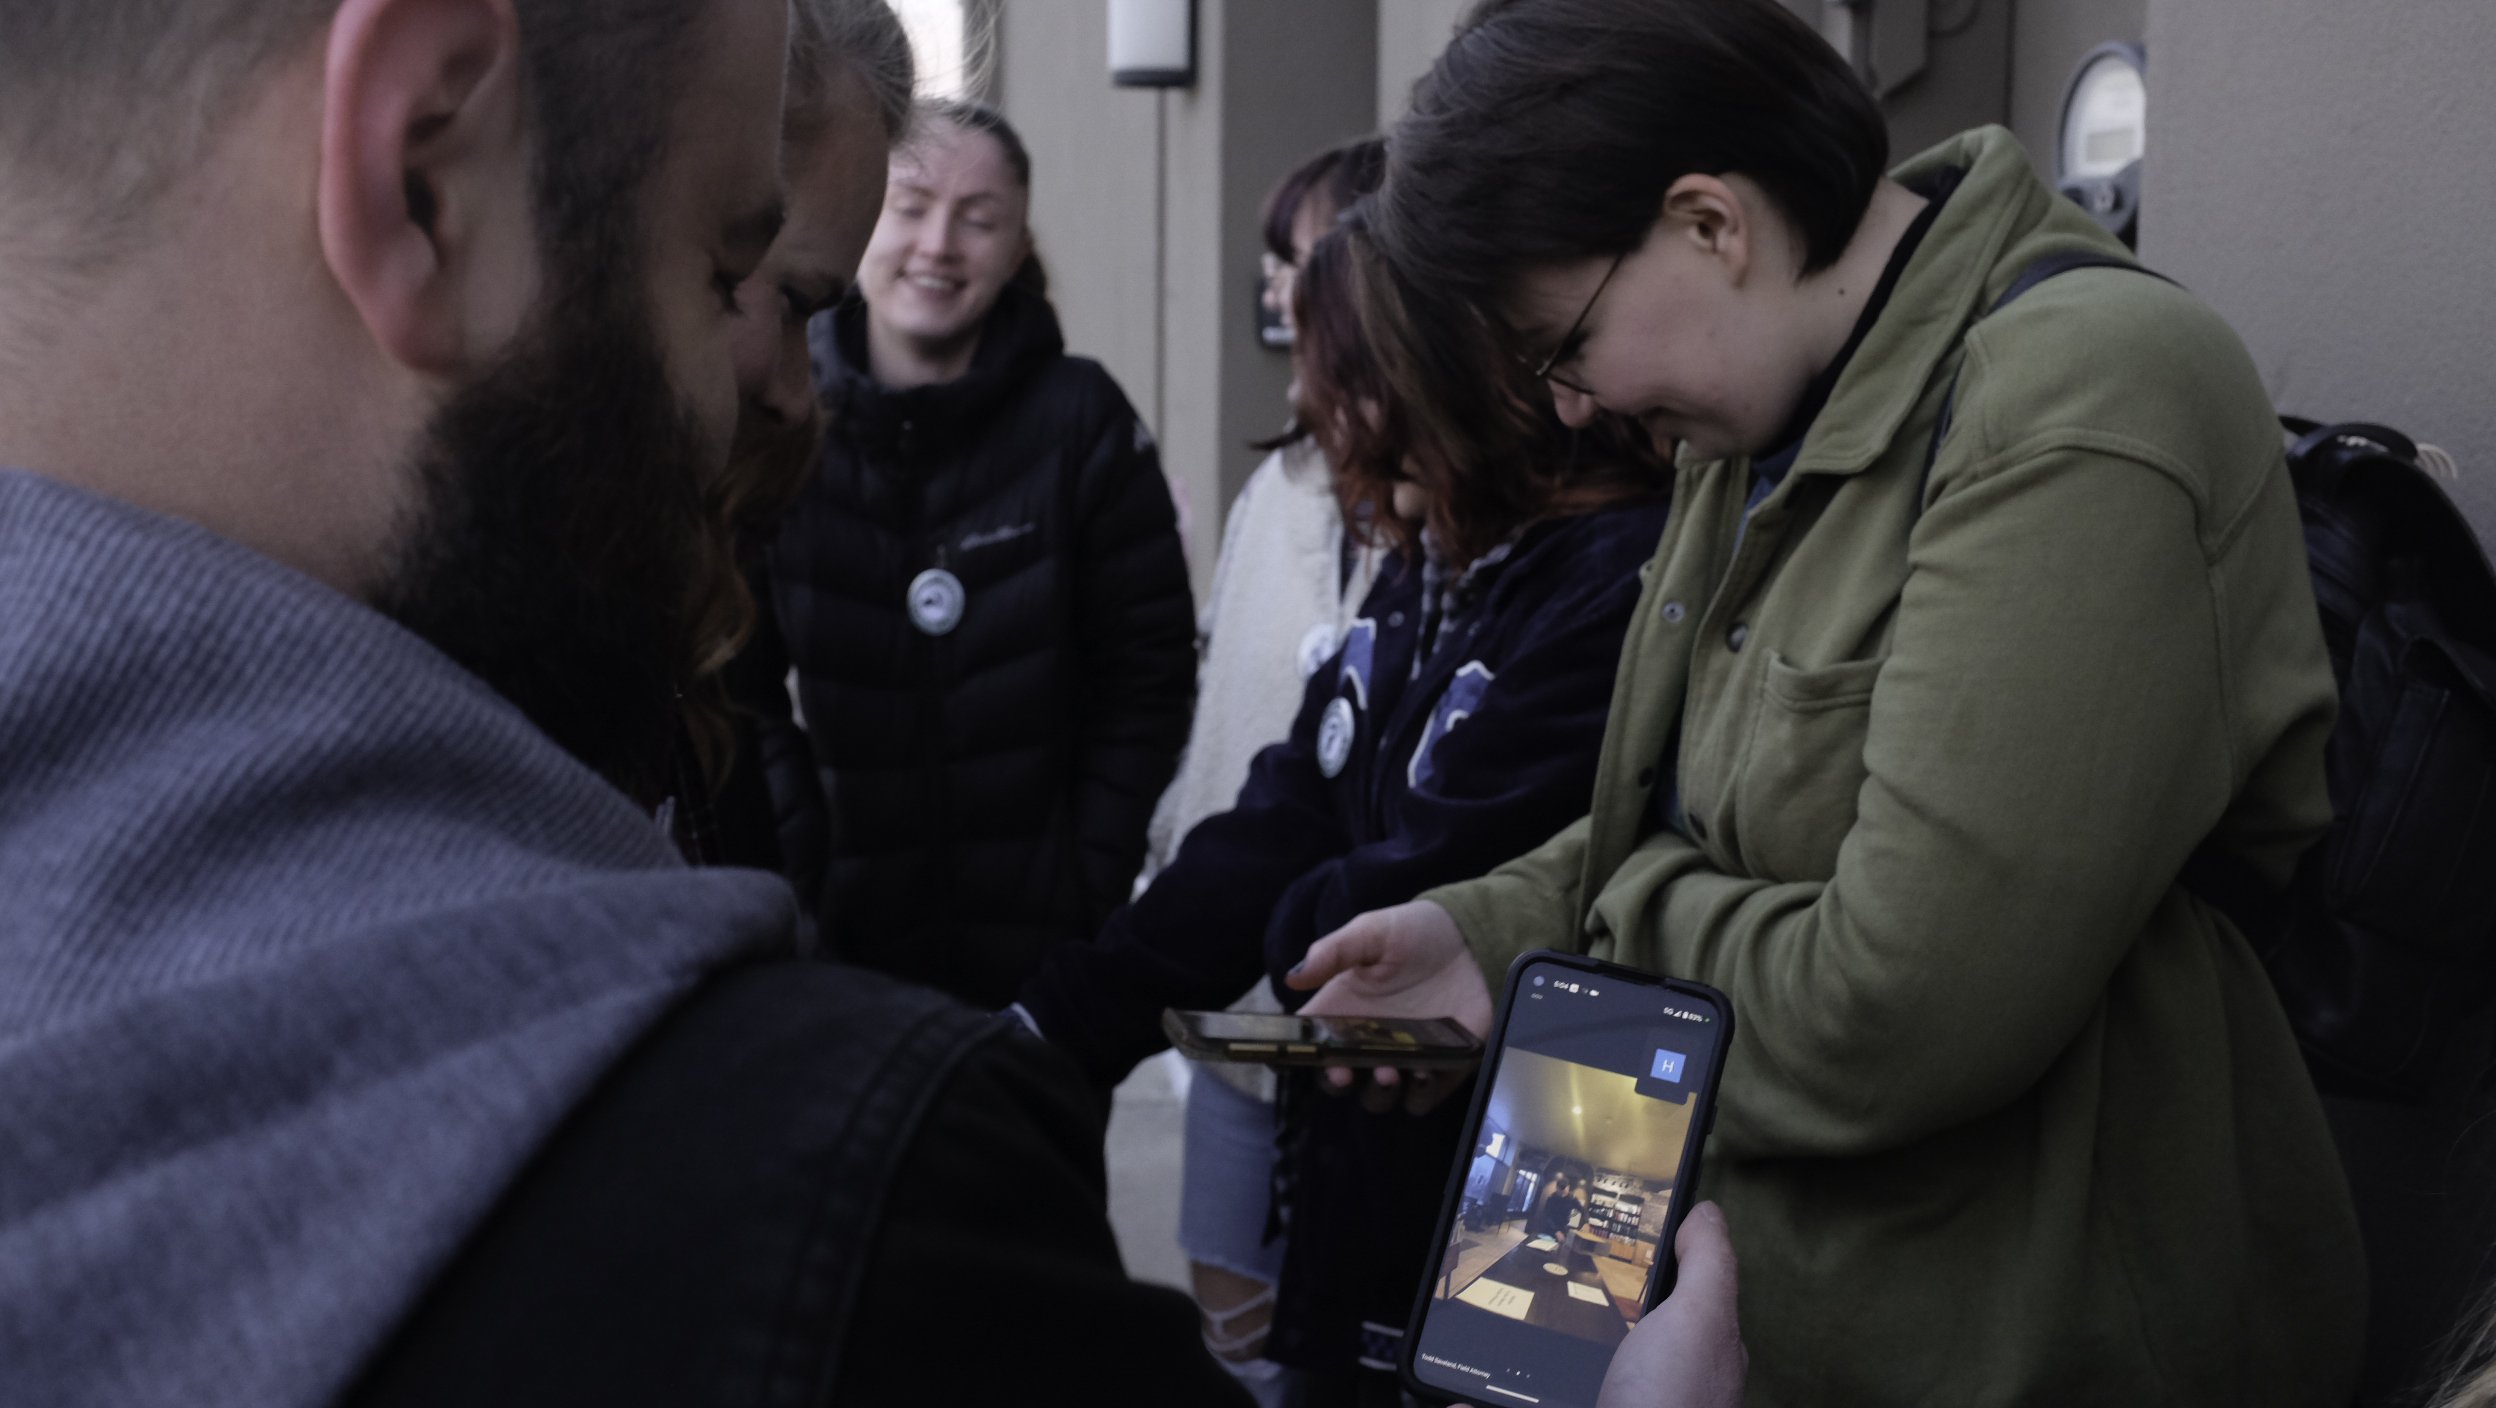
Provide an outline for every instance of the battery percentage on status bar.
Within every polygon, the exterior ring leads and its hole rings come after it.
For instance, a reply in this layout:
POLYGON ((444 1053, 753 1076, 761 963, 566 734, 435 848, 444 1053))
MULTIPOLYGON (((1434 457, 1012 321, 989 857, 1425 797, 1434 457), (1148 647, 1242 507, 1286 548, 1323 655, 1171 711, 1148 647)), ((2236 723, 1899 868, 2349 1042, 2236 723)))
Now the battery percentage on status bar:
POLYGON ((1665 1008, 1661 1014, 1668 1017, 1698 1023, 1707 1023, 1711 1018, 1706 1014, 1701 1012, 1670 1008, 1665 1008))

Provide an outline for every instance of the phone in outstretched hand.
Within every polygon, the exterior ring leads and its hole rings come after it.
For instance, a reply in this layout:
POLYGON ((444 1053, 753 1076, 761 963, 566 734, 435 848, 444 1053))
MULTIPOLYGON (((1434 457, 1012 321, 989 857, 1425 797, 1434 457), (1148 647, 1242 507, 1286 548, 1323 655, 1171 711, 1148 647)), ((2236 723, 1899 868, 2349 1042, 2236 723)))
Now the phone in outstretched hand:
POLYGON ((1190 1059, 1287 1067, 1362 1067, 1393 1066, 1417 1069, 1468 1069, 1480 1059, 1483 1044, 1460 1024, 1445 1018, 1414 1019, 1364 1016, 1308 1016, 1279 1013, 1206 1012, 1169 1009, 1163 1015, 1163 1030, 1177 1049, 1190 1059))
POLYGON ((1730 1003, 1714 988, 1554 952, 1524 954, 1511 967, 1434 1240, 1439 1257, 1419 1294, 1404 1342, 1402 1374, 1408 1388, 1432 1400, 1593 1408, 1615 1349, 1640 1317, 1671 1291, 1672 1247, 1682 1218, 1696 1201, 1699 1159, 1734 1027, 1730 1003))

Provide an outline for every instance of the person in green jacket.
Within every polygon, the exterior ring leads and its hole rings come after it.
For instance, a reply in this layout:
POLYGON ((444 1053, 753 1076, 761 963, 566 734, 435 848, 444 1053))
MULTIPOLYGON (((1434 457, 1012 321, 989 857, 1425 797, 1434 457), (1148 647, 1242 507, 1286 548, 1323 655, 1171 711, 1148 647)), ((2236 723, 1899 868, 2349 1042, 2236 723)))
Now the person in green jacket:
POLYGON ((1498 437, 1502 359, 1543 373, 1565 420, 1616 412, 1681 445, 1675 505, 1624 651, 1591 815, 1497 872, 1361 918, 1316 946, 1296 978, 1317 1011, 1453 1014, 1482 1031, 1509 960, 1548 945, 1714 984, 1740 1016, 1704 1175, 1740 1250, 1754 1404, 2346 1404, 2357 1381, 2366 1275, 2348 1190, 2290 1032, 2247 941, 2177 878, 2205 841, 2280 881, 2329 819, 2322 751, 2336 705, 2277 428, 2254 364, 2223 322, 2183 290, 2131 268, 2069 271, 1994 305, 2047 256, 2125 252, 2039 182, 2008 132, 1968 132, 1892 172, 1873 98, 1817 36, 1769 0, 1489 0, 1456 35, 1396 132, 1371 224, 1392 275, 1370 309, 1407 398, 1454 435, 1498 437))

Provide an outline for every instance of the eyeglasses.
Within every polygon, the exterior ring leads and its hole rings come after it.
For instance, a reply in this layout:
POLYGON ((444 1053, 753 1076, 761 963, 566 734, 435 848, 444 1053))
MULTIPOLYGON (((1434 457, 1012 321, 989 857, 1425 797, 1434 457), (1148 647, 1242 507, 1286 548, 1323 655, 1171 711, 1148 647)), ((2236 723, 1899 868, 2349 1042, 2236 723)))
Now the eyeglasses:
POLYGON ((1582 395, 1592 397, 1594 393, 1578 382, 1555 374, 1557 366, 1575 350, 1572 345, 1593 309, 1625 260, 1628 250, 1616 256, 1576 317, 1546 357, 1529 370, 1534 379, 1547 381, 1582 395))

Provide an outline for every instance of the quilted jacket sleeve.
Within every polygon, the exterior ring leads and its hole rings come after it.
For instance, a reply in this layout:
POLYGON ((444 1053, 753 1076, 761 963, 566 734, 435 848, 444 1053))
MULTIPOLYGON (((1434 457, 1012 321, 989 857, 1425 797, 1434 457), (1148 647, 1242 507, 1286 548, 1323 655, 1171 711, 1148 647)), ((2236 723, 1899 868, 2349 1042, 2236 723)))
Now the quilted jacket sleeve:
POLYGON ((1194 603, 1171 495, 1151 435, 1114 385, 1104 385, 1106 408, 1092 432, 1076 479, 1076 558, 1073 568, 1073 621, 1081 679, 1074 807, 1089 927, 1095 928, 1126 900, 1143 855, 1146 832, 1155 804, 1175 771, 1191 720, 1197 663, 1194 603))

